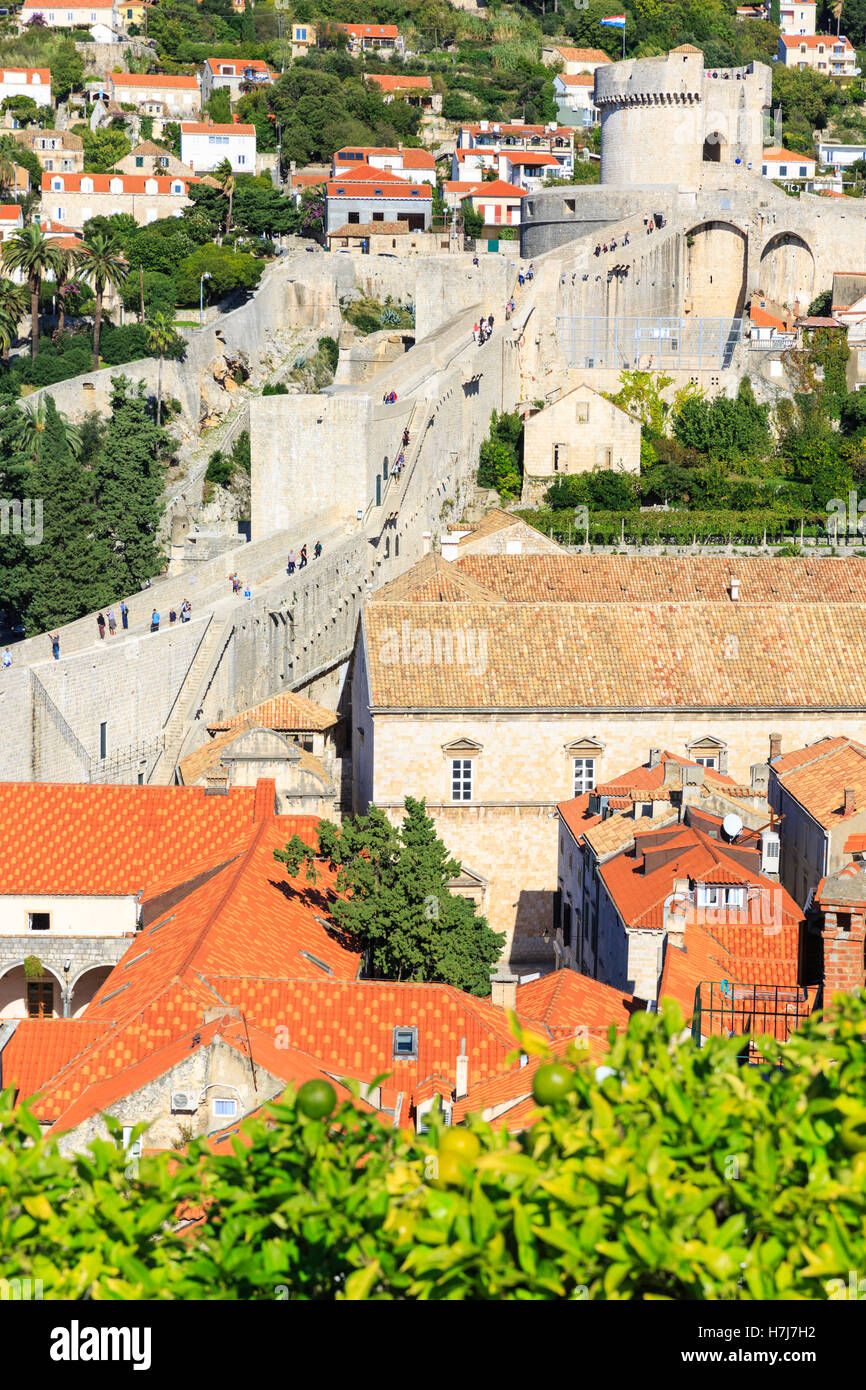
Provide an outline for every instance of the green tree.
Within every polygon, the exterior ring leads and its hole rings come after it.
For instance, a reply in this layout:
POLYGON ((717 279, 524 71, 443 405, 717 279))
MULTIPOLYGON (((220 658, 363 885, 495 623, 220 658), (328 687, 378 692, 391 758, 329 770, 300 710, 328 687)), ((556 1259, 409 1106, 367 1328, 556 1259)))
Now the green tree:
POLYGON ((110 601, 113 589, 108 577, 109 549, 97 533, 91 475, 76 460, 68 444, 64 425, 50 396, 45 401, 45 423, 41 446, 31 474, 32 495, 43 502, 43 532, 41 544, 33 547, 26 625, 29 636, 72 621, 110 601))
POLYGON ((201 277, 206 271, 211 278, 204 281, 204 295, 207 302, 213 302, 236 290, 251 290, 257 286, 263 271, 262 262, 249 254, 234 252, 230 248, 207 245, 199 248, 191 255, 183 260, 178 268, 175 281, 178 303, 185 305, 197 305, 199 301, 201 277))
POLYGON ((81 86, 84 74, 83 60, 72 40, 62 40, 56 49, 50 63, 52 90, 55 100, 65 101, 73 89, 81 86))
POLYGON ((63 333, 65 325, 66 304, 73 281, 80 262, 80 254, 77 248, 59 248, 54 269, 54 274, 56 285, 56 293, 59 306, 57 332, 63 333))
POLYGON ((337 870, 336 889, 340 895, 330 907, 339 935, 348 948, 364 953, 367 974, 372 978, 447 983, 481 997, 489 995, 491 970, 502 953, 505 935, 493 932, 469 900, 451 894, 447 885, 461 869, 437 836, 433 821, 427 816, 424 802, 407 797, 403 825, 395 828, 377 807, 366 816, 347 819, 339 829, 328 821, 318 826, 318 850, 312 850, 297 835, 274 856, 294 874, 306 863, 308 877, 316 878, 315 862, 320 861, 337 870))
MULTIPOLYGON (((7 401, 0 405, 0 495, 6 499, 22 499, 37 496, 33 492, 23 413, 17 404, 7 401)), ((33 547, 26 545, 22 534, 16 535, 12 529, 2 528, 0 532, 0 572, 3 576, 3 603, 19 617, 26 611, 29 595, 28 577, 30 572, 33 547)), ((0 287, 11 282, 0 280, 0 287)), ((2 324, 2 309, 0 309, 0 325, 2 324)), ((0 335, 5 332, 0 326, 0 335)))
POLYGON ((232 209, 235 186, 234 172, 230 160, 225 157, 213 171, 213 176, 218 183, 222 193, 227 199, 227 208, 225 228, 227 237, 230 233, 232 225, 232 209))
POLYGON ((27 312, 29 296, 26 287, 17 285, 5 275, 0 274, 0 347, 3 362, 8 365, 10 348, 16 339, 20 322, 27 312))
POLYGON ((663 398, 663 391, 672 384, 674 379, 660 372, 634 370, 620 372, 620 389, 615 393, 604 393, 610 401, 632 415, 640 419, 648 438, 660 438, 668 433, 671 407, 663 398))
POLYGON ((132 593, 160 570, 163 560, 156 539, 162 512, 161 501, 165 483, 164 462, 168 448, 167 435, 151 416, 142 382, 135 386, 127 379, 119 375, 112 380, 111 416, 93 468, 93 486, 100 533, 110 546, 109 571, 114 593, 132 593))
POLYGON ((104 295, 106 288, 121 289, 128 275, 130 266, 122 257, 118 239, 101 233, 91 233, 83 239, 80 263, 82 277, 94 290, 96 302, 93 333, 93 369, 99 370, 99 349, 102 320, 104 295))
POLYGON ((45 273, 54 271, 58 263, 58 247, 36 226, 30 223, 3 244, 2 255, 7 269, 20 271, 27 277, 31 309, 31 358, 37 357, 39 343, 39 306, 42 281, 45 273))
POLYGON ((161 424, 162 396, 162 373, 164 357, 173 346, 177 338, 171 318, 155 310, 146 321, 145 328, 148 350, 158 357, 158 375, 156 421, 158 428, 161 424))
POLYGON ((72 129, 81 136, 84 147, 84 167, 87 172, 106 173, 112 170, 131 150, 131 142, 123 131, 104 127, 92 132, 88 125, 80 124, 72 129))
POLYGON ((230 124, 232 117, 230 95, 227 88, 220 87, 213 90, 207 104, 207 111, 215 124, 230 124))

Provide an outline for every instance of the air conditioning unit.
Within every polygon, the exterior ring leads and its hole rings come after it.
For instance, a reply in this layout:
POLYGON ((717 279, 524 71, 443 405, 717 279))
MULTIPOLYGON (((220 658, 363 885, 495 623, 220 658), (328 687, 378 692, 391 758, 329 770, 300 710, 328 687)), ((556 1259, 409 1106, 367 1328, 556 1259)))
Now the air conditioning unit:
POLYGON ((760 840, 761 862, 761 872, 767 874, 779 872, 780 852, 780 838, 778 832, 766 830, 761 833, 760 840))
POLYGON ((194 1094, 189 1092, 179 1091, 171 1092, 170 1105, 172 1112, 194 1112, 198 1106, 198 1097, 194 1094))

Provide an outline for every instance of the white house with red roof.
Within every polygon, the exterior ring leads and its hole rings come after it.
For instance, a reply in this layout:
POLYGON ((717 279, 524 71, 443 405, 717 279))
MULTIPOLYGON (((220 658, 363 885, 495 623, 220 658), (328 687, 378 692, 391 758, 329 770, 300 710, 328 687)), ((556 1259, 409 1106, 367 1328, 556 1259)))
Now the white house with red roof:
POLYGON ((553 155, 548 152, 516 152, 511 151, 499 153, 497 165, 497 172, 501 181, 529 191, 536 189, 548 178, 563 177, 562 167, 553 155))
POLYGON ((332 174, 335 178, 350 175, 361 169, 371 169, 385 172, 417 184, 427 183, 434 188, 436 184, 436 167, 433 155, 425 149, 401 146, 395 147, 372 147, 346 146, 335 152, 332 158, 332 174))
POLYGON ((429 231, 432 224, 432 188, 428 182, 412 182, 384 170, 374 170, 368 175, 365 170, 328 180, 326 184, 326 234, 330 236, 341 231, 343 227, 366 226, 381 223, 391 224, 405 221, 411 231, 429 231))
POLYGON ((563 124, 587 127, 599 123, 599 112, 593 100, 594 78, 587 74, 557 74, 553 80, 553 85, 558 117, 563 124))
POLYGON ((21 204, 0 204, 0 240, 5 241, 24 227, 21 204))
POLYGON ((526 195, 526 190, 504 180, 498 179, 493 181, 480 182, 470 187, 470 191, 462 195, 461 202, 464 208, 467 204, 483 216, 485 225, 489 227, 516 227, 520 225, 522 200, 526 195))
POLYGON ((256 130, 254 125, 181 122, 181 161, 198 174, 212 171, 227 159, 235 173, 256 173, 256 130))
POLYGON ((48 29, 89 29, 96 42, 115 42, 120 40, 124 27, 119 16, 116 0, 65 0, 61 3, 40 3, 36 0, 25 0, 18 17, 20 28, 26 28, 38 14, 48 29))
POLYGON ((785 66, 812 70, 822 75, 832 77, 852 77, 859 74, 856 51, 845 35, 783 34, 779 38, 778 58, 785 66))
POLYGON ((91 217, 99 215, 110 216, 116 213, 128 213, 140 226, 171 216, 180 216, 184 208, 190 205, 189 188, 199 179, 177 176, 122 174, 64 174, 43 172, 42 177, 42 215, 63 226, 67 235, 71 229, 82 228, 91 217))
POLYGON ((273 83, 278 75, 264 61, 257 59, 208 58, 203 63, 200 76, 201 88, 201 103, 204 107, 215 90, 224 89, 228 90, 231 102, 236 102, 245 93, 273 83))
POLYGON ((36 102, 37 106, 53 106, 50 68, 29 68, 3 67, 0 71, 0 102, 8 98, 27 96, 36 102))
POLYGON ((319 27, 319 38, 324 30, 329 29, 343 31, 347 37, 349 51, 354 54, 373 51, 379 52, 384 56, 394 53, 404 53, 404 41, 396 25, 370 23, 362 24, 331 22, 319 27))
POLYGON ((457 151, 469 150, 491 154, 514 152, 546 152, 554 155, 563 170, 569 173, 574 167, 574 130, 568 126, 561 126, 554 122, 547 125, 516 123, 501 123, 484 120, 474 124, 465 124, 461 126, 457 142, 457 151))
POLYGON ((815 179, 816 161, 814 157, 796 153, 783 147, 768 147, 762 151, 762 173, 764 177, 789 184, 804 185, 815 179))

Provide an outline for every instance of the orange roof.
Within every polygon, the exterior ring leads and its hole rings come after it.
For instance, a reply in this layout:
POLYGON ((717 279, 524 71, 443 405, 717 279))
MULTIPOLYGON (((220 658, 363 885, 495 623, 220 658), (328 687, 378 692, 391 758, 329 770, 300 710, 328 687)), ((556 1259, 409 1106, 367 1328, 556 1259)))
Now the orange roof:
POLYGON ((8 74, 23 74, 27 82, 31 83, 36 76, 40 79, 40 84, 50 84, 51 78, 51 73, 49 68, 31 68, 13 67, 0 64, 0 73, 2 73, 4 81, 8 79, 8 74))
POLYGON ((594 76, 586 73, 580 74, 558 74, 554 80, 562 83, 563 85, 571 87, 583 87, 592 88, 594 85, 594 76))
POLYGON ((333 156, 333 161, 353 163, 355 168, 368 165, 372 156, 401 160, 404 167, 411 167, 435 169, 435 160, 428 151, 418 148, 342 146, 333 156), (347 161, 346 156, 350 154, 359 154, 363 156, 363 165, 358 161, 347 161))
POLYGON ((612 1022, 619 1032, 625 1028, 633 1008, 633 996, 570 969, 562 969, 519 986, 517 993, 517 1011, 519 1015, 528 1015, 544 1024, 554 1037, 571 1038, 584 1036, 605 1039, 612 1022))
POLYGON ((763 327, 772 327, 784 333, 789 328, 784 319, 768 312, 753 302, 750 306, 749 314, 751 322, 756 326, 763 327))
POLYGON ((121 186, 119 192, 126 195, 147 193, 147 184, 156 184, 156 194, 167 195, 172 193, 174 185, 180 183, 183 196, 188 192, 188 185, 200 182, 198 178, 184 175, 126 174, 61 173, 54 171, 42 173, 41 187, 43 192, 83 192, 88 190, 82 189, 82 182, 88 180, 92 186, 89 191, 96 193, 112 193, 112 183, 120 182, 121 186), (61 180, 61 188, 55 191, 54 180, 61 180))
POLYGON ((800 45, 804 45, 809 48, 817 48, 823 44, 828 50, 834 46, 841 45, 845 48, 846 53, 855 53, 854 49, 845 36, 819 35, 780 35, 780 39, 786 48, 795 48, 800 45))
POLYGON ((108 77, 113 86, 123 86, 147 88, 154 87, 163 87, 169 89, 176 89, 199 90, 199 79, 195 76, 170 75, 161 73, 151 74, 141 74, 126 72, 109 72, 108 77))
POLYGON ((286 692, 220 721, 207 724, 210 731, 221 731, 237 727, 248 720, 257 726, 284 732, 309 731, 324 731, 339 723, 339 715, 301 695, 290 692, 286 692))
POLYGON ((235 59, 209 58, 205 60, 211 72, 217 75, 228 75, 221 72, 226 66, 235 69, 235 75, 243 76, 249 71, 266 74, 272 77, 276 75, 263 60, 249 59, 235 59))
MULTIPOLYGON (((573 136, 574 132, 572 128, 565 126, 559 126, 553 131, 549 130, 547 126, 537 124, 487 122, 487 129, 482 129, 480 123, 470 124, 465 124, 460 128, 468 133, 489 136, 517 134, 542 137, 563 136, 573 136)), ((459 149, 456 154, 461 154, 459 149)))
POLYGON ((371 25, 343 23, 333 23, 333 27, 344 31, 357 38, 369 37, 392 38, 398 38, 398 28, 393 25, 371 25))
POLYGON ((22 216, 22 210, 20 204, 13 204, 9 205, 0 205, 0 220, 5 221, 18 221, 22 216))
POLYGON ((380 169, 365 162, 356 165, 352 165, 343 170, 330 176, 330 180, 338 180, 342 182, 386 182, 405 186, 407 181, 401 174, 389 169, 380 169))
POLYGON ((866 834, 851 834, 844 843, 844 853, 863 853, 866 849, 866 834))
POLYGON ((255 137, 256 130, 254 125, 236 123, 226 124, 212 124, 197 122, 189 122, 183 121, 181 125, 181 134, 215 134, 249 136, 255 137))
POLYGON ((825 829, 831 829, 850 816, 866 810, 866 749, 851 739, 824 739, 801 752, 805 755, 797 763, 794 754, 774 762, 770 765, 786 791, 825 829), (854 791, 854 809, 846 813, 844 807, 844 791, 847 787, 854 791))
POLYGON ((349 197, 358 198, 369 198, 380 197, 398 201, 411 200, 423 201, 432 199, 432 190, 429 184, 416 185, 398 178, 394 179, 383 171, 376 171, 375 181, 355 181, 340 176, 327 182, 327 194, 329 198, 349 197), (382 184, 387 185, 387 189, 383 189, 382 184))
POLYGON ((367 82, 371 83, 384 91, 419 90, 432 90, 432 80, 430 76, 396 76, 381 74, 365 74, 367 82))
POLYGON ((559 167, 559 163, 553 155, 546 152, 523 152, 513 153, 503 150, 502 155, 513 165, 530 165, 553 166, 559 167))
POLYGON ((762 151, 762 158, 764 162, 779 162, 788 161, 801 162, 805 161, 815 164, 814 156, 793 152, 782 147, 768 147, 762 151))
POLYGON ((2 1080, 4 1086, 15 1086, 21 1099, 27 1099, 39 1090, 51 1077, 83 1052, 107 1030, 110 1021, 60 1018, 28 1019, 17 1021, 13 1035, 2 1050, 2 1080))
POLYGON ((126 895, 139 893, 150 881, 184 869, 190 862, 235 846, 241 835, 253 831, 257 817, 273 819, 275 782, 262 781, 267 810, 255 788, 231 788, 226 795, 207 795, 204 788, 88 784, 0 783, 0 821, 5 829, 0 841, 0 883, 4 894, 126 895))
POLYGON ((478 183, 472 196, 502 198, 509 200, 517 199, 527 196, 527 191, 505 181, 497 180, 478 183))
POLYGON ((599 63, 611 63, 611 59, 605 52, 596 48, 584 48, 556 45, 554 50, 560 53, 565 61, 591 61, 599 63))

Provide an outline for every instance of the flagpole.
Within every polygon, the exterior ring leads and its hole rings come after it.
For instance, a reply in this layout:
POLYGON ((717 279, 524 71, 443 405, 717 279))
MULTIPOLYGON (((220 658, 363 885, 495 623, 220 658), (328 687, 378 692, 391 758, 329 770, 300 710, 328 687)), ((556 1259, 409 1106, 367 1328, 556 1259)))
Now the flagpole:
POLYGON ((622 28, 622 56, 623 62, 625 59, 625 22, 622 28))

